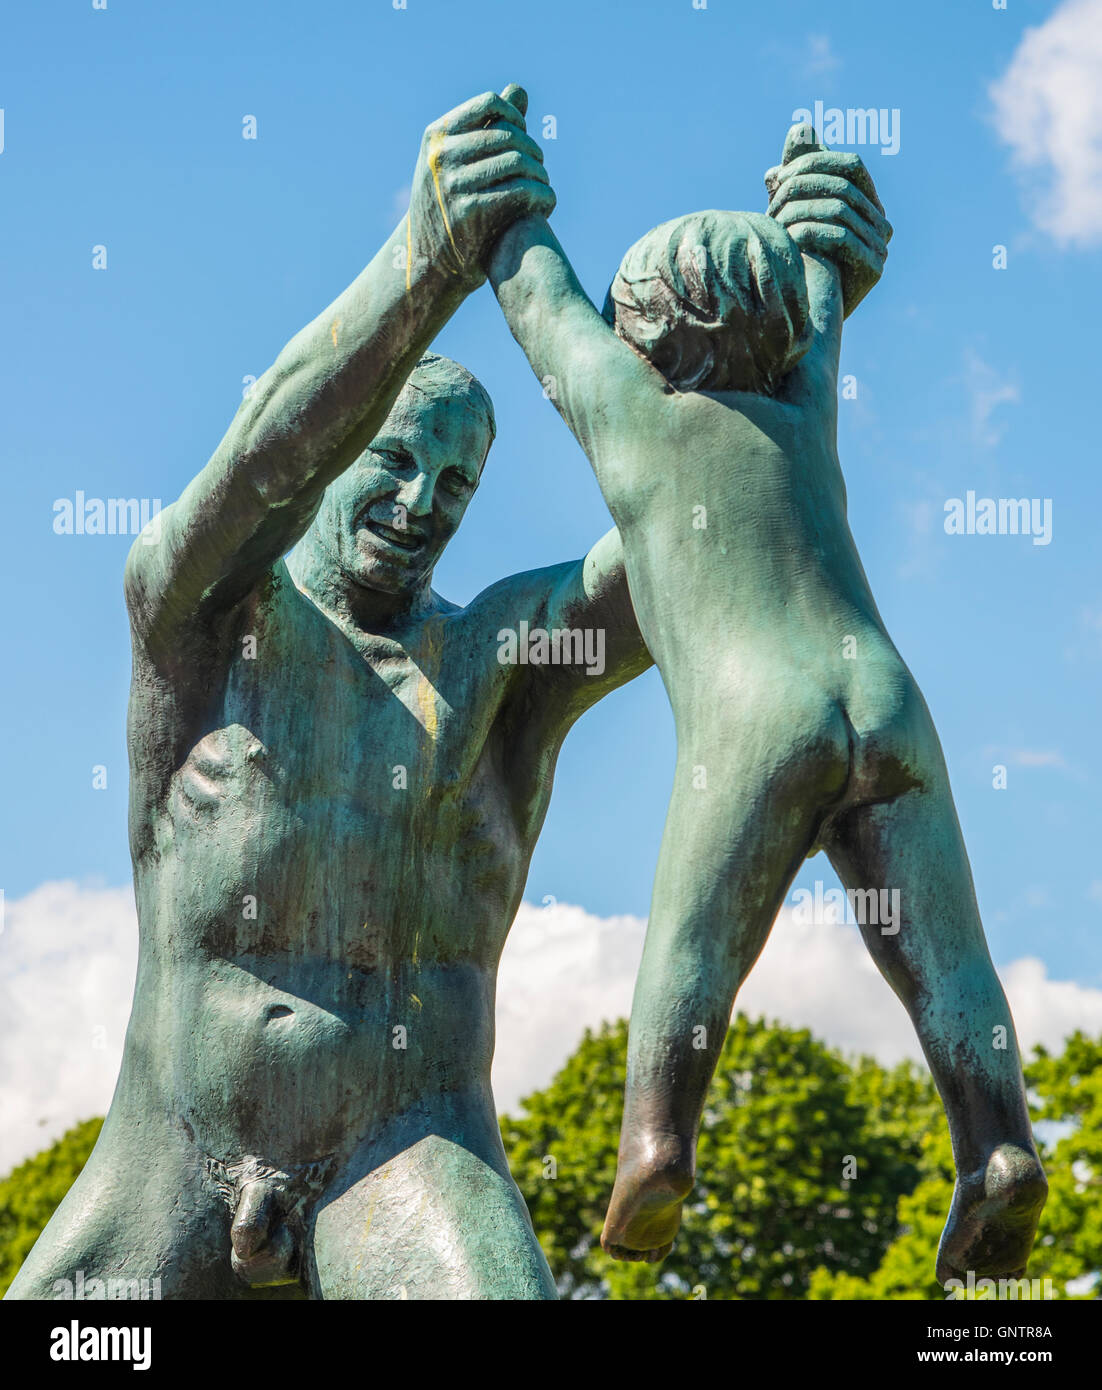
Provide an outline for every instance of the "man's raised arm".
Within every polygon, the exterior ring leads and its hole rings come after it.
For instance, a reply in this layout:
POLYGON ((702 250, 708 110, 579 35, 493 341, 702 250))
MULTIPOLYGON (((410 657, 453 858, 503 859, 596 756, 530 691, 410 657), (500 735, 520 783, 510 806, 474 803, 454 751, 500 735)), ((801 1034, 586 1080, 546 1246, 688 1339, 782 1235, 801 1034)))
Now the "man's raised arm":
POLYGON ((547 214, 554 204, 538 147, 524 131, 524 93, 511 87, 512 101, 489 92, 465 103, 426 129, 412 185, 409 213, 365 270, 335 302, 290 341, 244 401, 210 462, 160 518, 160 539, 151 546, 141 536, 127 562, 126 589, 133 621, 147 642, 168 641, 179 622, 208 617, 237 603, 308 528, 327 486, 355 460, 379 430, 412 367, 467 294, 484 280, 482 265, 503 228, 528 213, 547 214))

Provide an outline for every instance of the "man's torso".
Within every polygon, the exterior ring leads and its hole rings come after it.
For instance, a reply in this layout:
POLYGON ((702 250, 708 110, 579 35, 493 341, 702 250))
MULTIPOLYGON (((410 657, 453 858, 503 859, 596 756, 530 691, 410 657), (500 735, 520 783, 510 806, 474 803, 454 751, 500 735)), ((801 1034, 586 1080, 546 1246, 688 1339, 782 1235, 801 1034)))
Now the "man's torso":
POLYGON ((255 1153, 285 1168, 314 1161, 350 1143, 375 1121, 447 1090, 488 1089, 495 973, 550 794, 550 770, 562 732, 539 714, 511 722, 508 698, 513 672, 496 661, 499 615, 491 602, 433 616, 392 638, 351 637, 295 587, 284 565, 201 653, 185 689, 150 673, 137 651, 131 711, 132 839, 142 932, 142 961, 132 1037, 157 1059, 153 1072, 204 1150, 220 1160, 255 1153))

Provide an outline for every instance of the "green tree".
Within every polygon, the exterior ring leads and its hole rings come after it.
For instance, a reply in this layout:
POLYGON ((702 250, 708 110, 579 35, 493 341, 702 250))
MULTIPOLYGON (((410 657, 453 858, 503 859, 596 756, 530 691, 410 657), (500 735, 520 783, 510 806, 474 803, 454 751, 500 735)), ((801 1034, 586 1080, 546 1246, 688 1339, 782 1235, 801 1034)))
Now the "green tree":
POLYGON ((823 1265, 812 1274, 807 1295, 810 1300, 906 1300, 910 1301, 943 1300, 947 1296, 934 1277, 936 1254, 954 1189, 954 1171, 948 1127, 942 1114, 922 1137, 920 1167, 923 1176, 911 1192, 900 1196, 895 1220, 900 1234, 887 1248, 879 1265, 867 1278, 847 1272, 835 1272, 823 1265))
MULTIPOLYGON (((728 1034, 711 1091, 701 1139, 697 1182, 675 1250, 661 1266, 621 1264, 606 1257, 597 1243, 614 1171, 624 1081, 627 1026, 624 1020, 587 1035, 550 1086, 523 1100, 521 1115, 501 1119, 507 1152, 563 1295, 575 1298, 659 1299, 693 1297, 696 1290, 714 1298, 944 1299, 933 1277, 934 1258, 954 1185, 948 1130, 929 1076, 909 1063, 886 1070, 868 1057, 849 1062, 805 1033, 737 1016, 728 1034)), ((1030 1278, 1051 1278, 1058 1297, 1094 1297, 1102 1259, 1102 1041, 1076 1032, 1057 1056, 1038 1046, 1026 1072, 1035 1118, 1050 1137, 1044 1155, 1051 1189, 1029 1271, 1030 1278)), ((0 1181, 0 1294, 6 1290, 38 1235, 88 1158, 103 1121, 87 1120, 0 1181)))
MULTIPOLYGON (((1033 1118, 1050 1142, 1039 1144, 1051 1188, 1028 1269, 1029 1279, 1051 1280, 1054 1297, 1094 1298, 1102 1265, 1102 1037, 1094 1040, 1076 1031, 1057 1057, 1038 1045, 1025 1071, 1033 1118)), ((930 1274, 953 1190, 954 1172, 947 1129, 943 1123, 926 1137, 922 1164, 925 1176, 912 1193, 900 1198, 896 1220, 902 1231, 886 1252, 880 1266, 866 1279, 820 1268, 813 1275, 808 1296, 813 1299, 943 1299, 946 1295, 930 1274)))
POLYGON ((613 1179, 624 1083, 627 1028, 625 1020, 590 1033, 547 1088, 524 1099, 520 1116, 502 1118, 503 1141, 562 1294, 574 1298, 802 1298, 816 1267, 861 1278, 873 1273, 898 1230, 897 1203, 921 1177, 922 1135, 936 1125, 940 1108, 930 1079, 910 1062, 888 1070, 867 1058, 852 1063, 803 1032, 739 1016, 732 1022, 710 1091, 699 1146, 697 1187, 686 1205, 682 1231, 671 1255, 658 1267, 611 1261, 599 1247, 599 1234, 613 1179))
POLYGON ((0 1182, 0 1296, 6 1291, 48 1220, 86 1163, 103 1123, 101 1117, 84 1121, 68 1131, 51 1147, 22 1163, 0 1182))
POLYGON ((1078 1030, 1067 1039, 1063 1052, 1056 1057, 1039 1045, 1026 1072, 1027 1084, 1036 1095, 1035 1120, 1065 1131, 1043 1154, 1048 1172, 1050 1191, 1029 1271, 1030 1277, 1051 1278, 1062 1296, 1088 1298, 1098 1297, 1097 1283, 1102 1274, 1102 1036, 1092 1039, 1078 1030))

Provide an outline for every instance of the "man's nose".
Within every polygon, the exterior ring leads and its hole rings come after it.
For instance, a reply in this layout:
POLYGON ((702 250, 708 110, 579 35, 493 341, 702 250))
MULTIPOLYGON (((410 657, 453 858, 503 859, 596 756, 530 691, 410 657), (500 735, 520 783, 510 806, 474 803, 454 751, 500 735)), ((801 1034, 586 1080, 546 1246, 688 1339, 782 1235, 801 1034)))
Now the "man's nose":
POLYGON ((396 501, 405 508, 408 515, 425 516, 431 514, 434 483, 433 477, 420 471, 415 477, 403 481, 399 489, 396 501))

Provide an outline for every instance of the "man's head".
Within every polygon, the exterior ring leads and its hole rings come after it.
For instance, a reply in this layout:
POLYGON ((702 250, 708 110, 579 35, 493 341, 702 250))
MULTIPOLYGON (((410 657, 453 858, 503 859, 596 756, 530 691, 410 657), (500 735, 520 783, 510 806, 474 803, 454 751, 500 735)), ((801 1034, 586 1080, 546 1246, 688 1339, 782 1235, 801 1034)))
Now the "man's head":
POLYGON ((335 567, 345 581, 393 596, 415 590, 426 582, 457 527, 478 484, 497 427, 489 394, 470 372, 452 360, 429 353, 415 366, 381 430, 362 455, 328 489, 307 538, 318 562, 335 567))
POLYGON ((770 394, 810 346, 812 328, 802 256, 787 232, 769 216, 750 213, 705 210, 657 226, 627 251, 609 291, 603 313, 620 337, 654 365, 679 390, 732 390, 770 394))

